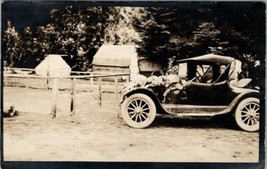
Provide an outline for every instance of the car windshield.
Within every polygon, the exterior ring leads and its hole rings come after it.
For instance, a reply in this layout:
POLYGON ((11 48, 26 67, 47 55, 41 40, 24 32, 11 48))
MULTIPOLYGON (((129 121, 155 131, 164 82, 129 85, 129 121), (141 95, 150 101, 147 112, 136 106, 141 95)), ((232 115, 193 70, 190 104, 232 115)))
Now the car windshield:
POLYGON ((220 82, 227 80, 229 73, 229 65, 225 64, 212 63, 212 64, 207 63, 203 63, 199 62, 198 63, 194 62, 192 62, 188 64, 188 71, 187 69, 188 76, 188 80, 199 83, 206 83, 208 84, 220 82))

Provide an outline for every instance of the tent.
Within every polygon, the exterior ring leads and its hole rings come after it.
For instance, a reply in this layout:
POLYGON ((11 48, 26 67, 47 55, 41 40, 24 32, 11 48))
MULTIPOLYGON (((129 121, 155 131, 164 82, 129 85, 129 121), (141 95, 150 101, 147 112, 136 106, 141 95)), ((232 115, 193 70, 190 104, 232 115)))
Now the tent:
POLYGON ((47 55, 47 56, 35 69, 35 71, 37 75, 48 76, 46 75, 53 76, 69 76, 71 72, 71 68, 70 67, 63 59, 60 55, 50 54, 52 55, 47 55))
POLYGON ((92 64, 93 68, 93 72, 110 73, 130 73, 130 77, 131 76, 138 74, 137 54, 135 45, 102 45, 98 51, 95 55, 92 64))

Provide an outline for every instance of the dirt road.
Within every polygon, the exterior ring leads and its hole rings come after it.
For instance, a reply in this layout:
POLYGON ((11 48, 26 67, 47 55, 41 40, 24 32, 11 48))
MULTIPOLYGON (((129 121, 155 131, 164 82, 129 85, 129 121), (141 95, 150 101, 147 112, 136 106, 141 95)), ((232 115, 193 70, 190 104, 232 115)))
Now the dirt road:
POLYGON ((58 113, 56 118, 52 119, 50 114, 51 106, 51 91, 11 87, 6 87, 4 90, 4 102, 14 102, 16 108, 22 112, 19 115, 11 118, 4 118, 4 160, 49 161, 123 161, 178 162, 257 162, 259 157, 259 138, 258 133, 251 133, 242 131, 232 126, 229 121, 211 120, 185 120, 166 117, 158 117, 151 127, 144 129, 133 129, 126 126, 121 119, 117 118, 118 108, 117 110, 114 94, 110 93, 103 94, 103 103, 102 108, 97 104, 96 95, 77 95, 77 107, 76 114, 70 118, 69 113, 70 97, 62 95, 58 99, 58 113))

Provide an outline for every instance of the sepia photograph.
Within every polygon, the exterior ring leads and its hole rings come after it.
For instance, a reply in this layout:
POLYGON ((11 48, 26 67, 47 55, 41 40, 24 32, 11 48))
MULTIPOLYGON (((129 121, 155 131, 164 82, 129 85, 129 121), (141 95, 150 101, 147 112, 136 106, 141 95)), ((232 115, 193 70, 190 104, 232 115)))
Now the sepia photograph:
POLYGON ((266 5, 264 1, 147 1, 19 1, 4 0, 1 4, 1 129, 1 169, 40 168, 132 168, 203 168, 263 169, 265 164, 265 107, 266 5))

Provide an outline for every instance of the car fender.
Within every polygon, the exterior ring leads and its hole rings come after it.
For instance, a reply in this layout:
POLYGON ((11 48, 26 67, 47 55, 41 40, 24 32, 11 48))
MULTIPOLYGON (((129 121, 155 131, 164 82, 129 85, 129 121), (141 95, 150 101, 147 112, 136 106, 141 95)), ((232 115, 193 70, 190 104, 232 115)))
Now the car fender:
POLYGON ((157 110, 157 113, 164 112, 166 112, 162 107, 160 102, 158 98, 157 97, 154 92, 147 88, 141 87, 139 88, 135 88, 131 90, 130 90, 123 94, 120 104, 121 105, 126 98, 127 97, 128 97, 136 93, 141 93, 146 95, 151 98, 154 102, 157 110))
POLYGON ((260 94, 258 90, 254 90, 250 89, 252 90, 246 90, 238 95, 237 96, 229 105, 227 109, 226 108, 225 112, 229 112, 234 111, 240 102, 246 98, 251 97, 259 98, 260 100, 260 94))

